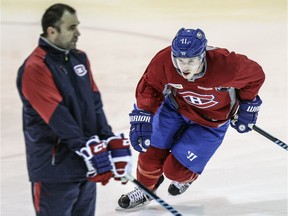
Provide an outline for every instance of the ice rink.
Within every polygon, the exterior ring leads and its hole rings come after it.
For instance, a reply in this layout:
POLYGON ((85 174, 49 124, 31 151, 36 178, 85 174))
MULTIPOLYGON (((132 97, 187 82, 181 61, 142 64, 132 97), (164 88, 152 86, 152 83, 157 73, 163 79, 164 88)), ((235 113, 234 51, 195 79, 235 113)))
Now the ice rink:
MULTIPOLYGON (((287 1, 280 0, 157 0, 62 0, 76 9, 80 23, 79 27, 81 34, 77 47, 87 52, 90 59, 94 77, 102 93, 106 115, 115 132, 128 132, 129 126, 128 114, 131 110, 134 102, 134 91, 138 81, 152 57, 161 49, 169 45, 180 27, 193 28, 201 28, 206 34, 209 45, 228 48, 229 50, 244 54, 256 61, 262 66, 266 74, 266 80, 260 92, 263 103, 259 115, 257 125, 286 143, 288 139, 287 128, 287 1)), ((208 164, 204 172, 183 195, 176 197, 168 196, 167 188, 170 182, 167 178, 158 191, 158 195, 184 215, 195 216, 287 216, 287 152, 269 140, 254 131, 247 134, 240 134, 235 130, 230 128, 222 145, 208 164)), ((45 0, 1 0, 1 216, 34 216, 25 158, 25 146, 22 131, 21 102, 16 89, 16 76, 18 68, 36 46, 41 29, 40 21, 45 8, 59 1, 45 0)), ((172 215, 154 201, 142 210, 129 212, 116 212, 117 201, 121 194, 128 192, 134 188, 133 184, 122 185, 118 182, 112 181, 106 186, 98 185, 96 216, 157 216, 172 215)), ((134 176, 137 154, 134 150, 133 157, 135 162, 133 172, 134 176)))

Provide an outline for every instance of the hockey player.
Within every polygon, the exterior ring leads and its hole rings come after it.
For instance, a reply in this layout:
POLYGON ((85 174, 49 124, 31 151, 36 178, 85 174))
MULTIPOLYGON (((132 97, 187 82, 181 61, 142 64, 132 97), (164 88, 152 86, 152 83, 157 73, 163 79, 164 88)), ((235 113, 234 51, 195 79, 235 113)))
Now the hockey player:
POLYGON ((101 95, 93 79, 88 58, 84 52, 76 49, 76 44, 80 34, 78 28, 79 22, 74 8, 64 4, 55 4, 47 9, 42 18, 43 33, 40 37, 38 46, 25 61, 18 71, 17 85, 23 105, 23 128, 25 138, 28 172, 32 187, 32 194, 35 211, 37 216, 74 216, 78 215, 89 216, 95 216, 96 192, 96 182, 101 182, 104 186, 112 177, 121 178, 129 172, 131 152, 129 146, 129 141, 122 136, 115 136, 107 122, 102 106, 101 95))
MULTIPOLYGON (((184 193, 191 184, 203 171, 207 163, 221 144, 230 123, 238 132, 243 133, 250 131, 249 124, 255 124, 260 106, 262 102, 257 93, 264 82, 265 76, 262 69, 255 61, 251 60, 244 55, 231 52, 226 49, 207 46, 207 40, 203 31, 199 29, 187 29, 181 28, 176 35, 172 42, 172 46, 168 46, 156 54, 151 61, 139 82, 136 91, 137 104, 130 114, 130 141, 135 150, 139 151, 137 170, 137 179, 149 189, 155 191, 164 179, 163 174, 172 181, 168 189, 169 194, 176 196, 184 193)), ((132 208, 146 203, 150 200, 138 187, 134 190, 121 196, 117 203, 123 208, 132 208)))

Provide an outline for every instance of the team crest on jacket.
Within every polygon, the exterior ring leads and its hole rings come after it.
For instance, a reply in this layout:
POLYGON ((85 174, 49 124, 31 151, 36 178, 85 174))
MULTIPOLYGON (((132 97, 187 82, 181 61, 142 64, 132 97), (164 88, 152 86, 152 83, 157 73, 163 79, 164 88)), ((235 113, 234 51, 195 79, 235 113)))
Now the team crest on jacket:
POLYGON ((79 65, 74 66, 74 70, 77 75, 80 76, 84 76, 87 72, 87 71, 84 65, 83 64, 79 64, 79 65))
POLYGON ((179 92, 179 93, 184 99, 187 103, 198 108, 204 109, 207 108, 211 107, 219 103, 216 101, 214 101, 214 95, 206 95, 198 94, 194 92, 188 91, 185 92, 179 92))

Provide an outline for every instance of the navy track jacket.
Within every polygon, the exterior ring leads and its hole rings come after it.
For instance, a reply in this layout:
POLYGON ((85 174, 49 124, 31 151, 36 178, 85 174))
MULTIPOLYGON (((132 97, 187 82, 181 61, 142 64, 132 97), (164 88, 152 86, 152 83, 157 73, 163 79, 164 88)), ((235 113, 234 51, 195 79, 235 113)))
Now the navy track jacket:
POLYGON ((86 141, 93 135, 97 135, 102 139, 106 139, 114 135, 110 127, 107 122, 102 106, 102 102, 100 93, 93 79, 88 58, 84 52, 77 50, 64 50, 57 47, 48 42, 45 38, 40 37, 38 46, 25 61, 18 71, 17 86, 23 105, 23 126, 26 148, 27 162, 29 177, 30 181, 34 182, 39 181, 52 183, 81 181, 86 179, 87 168, 83 160, 74 152, 85 145, 86 141))

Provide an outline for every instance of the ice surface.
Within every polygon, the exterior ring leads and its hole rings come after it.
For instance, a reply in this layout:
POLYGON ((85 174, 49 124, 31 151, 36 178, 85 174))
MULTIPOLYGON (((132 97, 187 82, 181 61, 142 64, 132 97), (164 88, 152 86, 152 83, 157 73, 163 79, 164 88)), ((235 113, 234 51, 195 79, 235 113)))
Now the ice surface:
MULTIPOLYGON (((283 0, 238 0, 228 1, 222 0, 192 1, 186 0, 174 1, 170 0, 162 1, 148 0, 144 1, 122 0, 95 0, 70 1, 63 1, 76 7, 81 24, 79 26, 81 34, 78 44, 78 48, 85 50, 90 58, 94 77, 102 93, 105 109, 109 122, 113 127, 115 132, 128 132, 129 125, 128 114, 133 107, 135 86, 150 60, 159 50, 169 45, 177 30, 182 27, 204 29, 209 45, 223 47, 244 54, 258 62, 266 72, 266 81, 260 92, 263 101, 257 125, 287 143, 287 2, 283 0)), ((168 196, 167 189, 170 182, 166 179, 159 189, 158 195, 184 215, 209 216, 237 215, 235 216, 287 216, 287 152, 272 142, 255 132, 243 135, 230 128, 223 144, 208 164, 204 173, 184 194, 178 197, 168 196)), ((24 142, 22 133, 21 104, 16 88, 16 75, 18 68, 37 44, 38 37, 41 32, 40 21, 42 14, 46 8, 57 1, 28 1, 2 0, 1 5, 1 216, 29 216, 34 215, 26 167, 24 142)), ((133 216, 172 215, 154 201, 143 209, 135 212, 116 212, 117 201, 121 194, 133 190, 134 184, 122 185, 118 182, 111 181, 106 187, 98 185, 97 216, 122 215, 133 216)), ((135 173, 137 153, 133 152, 135 173)))

